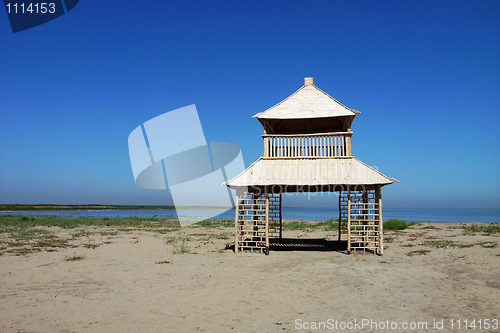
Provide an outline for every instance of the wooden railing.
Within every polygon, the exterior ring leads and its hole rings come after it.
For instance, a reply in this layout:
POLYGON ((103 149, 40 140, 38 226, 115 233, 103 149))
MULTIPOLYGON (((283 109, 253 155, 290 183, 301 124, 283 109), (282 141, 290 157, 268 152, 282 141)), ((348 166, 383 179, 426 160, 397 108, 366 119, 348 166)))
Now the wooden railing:
POLYGON ((323 158, 344 157, 351 156, 351 140, 352 132, 332 132, 330 133, 308 134, 280 135, 263 135, 264 141, 264 158, 323 158))

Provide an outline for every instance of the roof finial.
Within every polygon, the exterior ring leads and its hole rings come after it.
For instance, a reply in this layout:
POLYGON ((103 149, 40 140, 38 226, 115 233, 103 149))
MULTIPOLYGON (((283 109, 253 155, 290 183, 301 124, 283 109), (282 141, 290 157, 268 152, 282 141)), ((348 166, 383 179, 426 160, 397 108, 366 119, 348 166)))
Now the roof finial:
POLYGON ((312 77, 305 77, 304 80, 304 84, 307 85, 313 85, 314 81, 314 78, 312 77))

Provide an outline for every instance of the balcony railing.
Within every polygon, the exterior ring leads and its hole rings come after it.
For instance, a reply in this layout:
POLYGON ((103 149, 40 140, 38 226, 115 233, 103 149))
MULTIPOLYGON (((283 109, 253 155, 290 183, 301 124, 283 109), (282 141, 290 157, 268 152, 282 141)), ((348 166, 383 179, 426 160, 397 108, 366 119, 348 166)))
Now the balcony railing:
POLYGON ((263 135, 264 141, 264 158, 325 158, 346 157, 351 156, 351 140, 352 132, 333 132, 331 133, 307 134, 281 135, 263 135))

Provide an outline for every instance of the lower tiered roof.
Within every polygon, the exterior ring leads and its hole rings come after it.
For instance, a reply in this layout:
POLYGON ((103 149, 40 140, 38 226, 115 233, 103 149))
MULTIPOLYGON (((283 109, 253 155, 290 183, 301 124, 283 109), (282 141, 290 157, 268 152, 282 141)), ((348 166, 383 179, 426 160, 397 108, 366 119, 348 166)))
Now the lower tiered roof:
POLYGON ((351 156, 352 157, 334 158, 281 159, 270 159, 260 158, 249 167, 233 179, 224 183, 230 188, 247 187, 261 187, 273 185, 294 186, 292 187, 305 186, 366 185, 378 185, 385 186, 399 181, 393 178, 389 178, 378 171, 351 156))

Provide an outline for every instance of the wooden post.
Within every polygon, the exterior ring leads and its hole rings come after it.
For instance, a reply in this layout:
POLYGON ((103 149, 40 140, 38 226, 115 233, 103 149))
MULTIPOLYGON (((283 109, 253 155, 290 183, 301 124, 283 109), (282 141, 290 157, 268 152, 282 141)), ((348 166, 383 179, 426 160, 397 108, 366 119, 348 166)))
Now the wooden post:
POLYGON ((347 250, 349 254, 351 250, 351 211, 350 213, 351 207, 351 198, 349 186, 348 184, 347 189, 347 250))
POLYGON ((337 135, 334 135, 334 140, 333 151, 333 155, 331 155, 335 157, 338 156, 337 145, 338 147, 338 140, 337 135))
POLYGON ((343 141, 344 143, 344 156, 348 156, 348 151, 349 139, 348 135, 343 135, 344 139, 343 141))
POLYGON ((350 136, 348 135, 344 136, 346 137, 346 143, 345 152, 345 156, 350 156, 350 136))
POLYGON ((253 192, 252 197, 252 209, 253 207, 252 214, 252 220, 253 228, 252 237, 252 241, 258 241, 259 233, 259 224, 258 209, 259 211, 258 200, 259 196, 253 192))
POLYGON ((265 202, 265 239, 266 255, 270 254, 269 253, 269 195, 268 188, 266 185, 265 190, 265 197, 266 195, 265 202))
POLYGON ((379 255, 383 255, 384 246, 383 245, 383 229, 382 210, 382 201, 381 190, 381 186, 379 186, 376 191, 378 199, 378 204, 379 232, 379 255))
POLYGON ((369 211, 367 210, 368 206, 368 193, 366 189, 367 188, 364 188, 362 194, 362 205, 363 209, 362 213, 363 223, 362 221, 363 227, 362 233, 363 237, 363 245, 364 247, 368 246, 368 230, 367 232, 368 226, 367 228, 368 222, 368 217, 369 211))
POLYGON ((332 135, 330 135, 330 149, 329 147, 330 151, 329 153, 330 155, 328 156, 333 157, 334 155, 334 151, 333 153, 334 145, 334 136, 332 135))
POLYGON ((239 204, 241 193, 240 189, 236 190, 236 195, 235 200, 236 198, 235 213, 235 253, 236 255, 239 251, 238 243, 239 233, 239 229, 238 231, 239 225, 239 204))
POLYGON ((270 139, 270 146, 269 157, 274 157, 275 155, 275 139, 276 138, 272 137, 270 139))
POLYGON ((301 152, 300 157, 306 156, 305 147, 305 139, 304 137, 300 137, 300 142, 301 148, 300 146, 301 152))
POLYGON ((348 140, 348 154, 346 155, 351 156, 352 156, 352 152, 351 139, 351 135, 353 134, 350 134, 347 136, 348 140))
POLYGON ((287 157, 293 157, 293 137, 287 137, 287 157))

